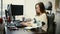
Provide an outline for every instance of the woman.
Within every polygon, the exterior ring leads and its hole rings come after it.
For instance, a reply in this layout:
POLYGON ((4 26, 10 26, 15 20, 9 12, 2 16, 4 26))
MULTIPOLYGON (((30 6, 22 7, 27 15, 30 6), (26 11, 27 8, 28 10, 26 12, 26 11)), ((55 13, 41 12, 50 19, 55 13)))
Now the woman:
MULTIPOLYGON (((47 31, 47 18, 45 8, 43 3, 41 2, 37 3, 35 6, 36 12, 36 16, 34 17, 39 18, 37 19, 41 21, 40 23, 41 25, 41 22, 44 22, 46 24, 42 26, 42 30, 47 31)), ((30 27, 34 25, 34 23, 23 23, 23 25, 30 26, 30 27)))
POLYGON ((40 2, 35 5, 36 13, 36 18, 37 18, 41 21, 45 23, 46 24, 42 26, 42 29, 45 31, 47 31, 47 17, 44 5, 42 2, 40 2))

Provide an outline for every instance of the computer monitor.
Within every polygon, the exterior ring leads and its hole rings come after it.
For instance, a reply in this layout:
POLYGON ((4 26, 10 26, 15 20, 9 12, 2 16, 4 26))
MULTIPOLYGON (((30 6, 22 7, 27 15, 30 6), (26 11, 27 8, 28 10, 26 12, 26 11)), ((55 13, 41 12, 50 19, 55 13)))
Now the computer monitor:
POLYGON ((11 10, 12 16, 21 15, 23 15, 23 5, 11 5, 11 10))
POLYGON ((18 16, 23 15, 23 5, 18 5, 8 4, 7 9, 9 17, 10 15, 11 20, 15 20, 15 16, 18 16))

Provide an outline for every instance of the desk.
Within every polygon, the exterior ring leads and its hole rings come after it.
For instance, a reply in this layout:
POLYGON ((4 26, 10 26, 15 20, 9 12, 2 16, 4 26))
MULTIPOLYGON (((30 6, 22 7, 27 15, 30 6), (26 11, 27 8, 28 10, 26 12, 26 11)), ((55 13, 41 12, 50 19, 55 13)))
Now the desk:
POLYGON ((33 32, 29 31, 29 32, 23 29, 15 30, 9 31, 11 30, 7 29, 7 34, 33 34, 33 32))
POLYGON ((25 30, 23 28, 19 28, 19 30, 9 30, 7 27, 7 31, 6 34, 34 34, 34 32, 25 30))
POLYGON ((42 33, 37 33, 37 31, 33 32, 33 31, 22 29, 24 28, 20 28, 17 30, 11 30, 7 28, 7 30, 6 34, 40 34, 42 33))
POLYGON ((18 28, 18 30, 11 30, 6 26, 5 25, 5 30, 6 34, 34 34, 34 32, 25 30, 24 28, 18 28))
POLYGON ((26 29, 22 28, 18 28, 18 30, 11 30, 6 26, 5 25, 5 30, 6 34, 42 34, 40 32, 42 31, 38 32, 37 29, 32 29, 30 30, 35 30, 33 31, 28 30, 28 32, 26 29))

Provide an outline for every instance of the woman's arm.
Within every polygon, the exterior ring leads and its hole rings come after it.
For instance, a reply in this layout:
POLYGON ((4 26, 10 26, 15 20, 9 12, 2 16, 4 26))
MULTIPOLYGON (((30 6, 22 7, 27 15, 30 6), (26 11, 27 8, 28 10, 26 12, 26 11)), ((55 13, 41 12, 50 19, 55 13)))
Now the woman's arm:
POLYGON ((30 22, 23 22, 21 23, 23 26, 32 27, 32 23, 30 22))

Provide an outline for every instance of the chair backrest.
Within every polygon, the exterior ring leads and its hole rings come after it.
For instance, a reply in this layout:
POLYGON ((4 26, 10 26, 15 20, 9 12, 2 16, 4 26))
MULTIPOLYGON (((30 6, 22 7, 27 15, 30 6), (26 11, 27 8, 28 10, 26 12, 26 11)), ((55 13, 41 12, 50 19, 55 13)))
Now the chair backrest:
POLYGON ((50 14, 47 14, 48 21, 48 25, 53 23, 55 18, 55 17, 54 13, 50 14))
POLYGON ((47 26, 48 25, 47 31, 49 32, 53 32, 53 25, 55 16, 53 12, 52 14, 47 14, 48 22, 47 26))

